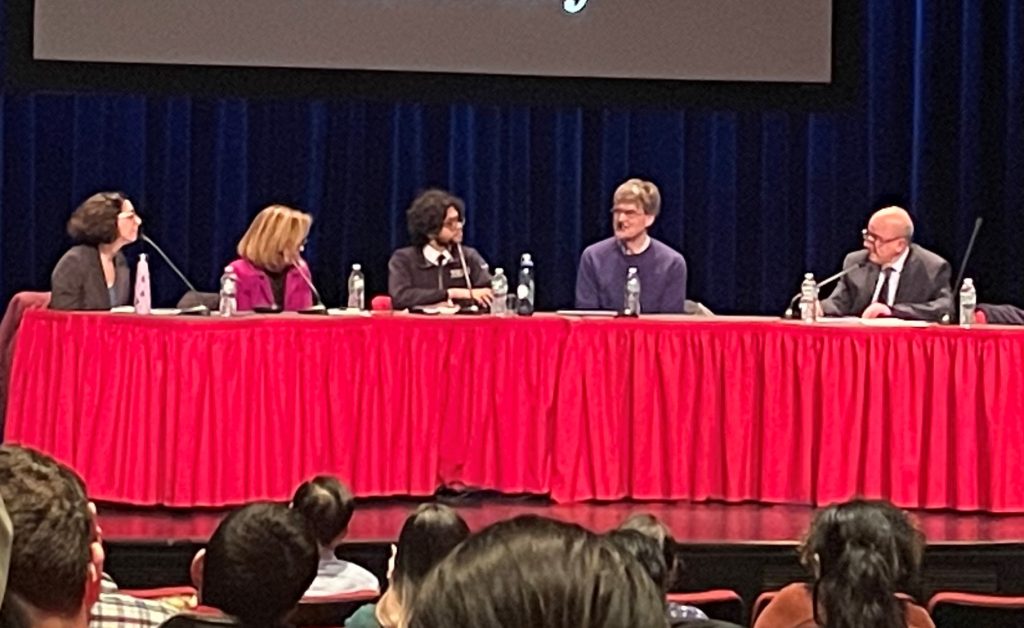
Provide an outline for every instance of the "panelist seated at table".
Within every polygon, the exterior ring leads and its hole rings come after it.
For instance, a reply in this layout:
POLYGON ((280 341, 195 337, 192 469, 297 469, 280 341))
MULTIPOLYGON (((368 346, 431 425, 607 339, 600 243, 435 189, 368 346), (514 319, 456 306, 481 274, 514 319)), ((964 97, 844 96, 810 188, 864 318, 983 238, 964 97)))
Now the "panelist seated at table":
POLYGON ((623 309, 625 284, 629 268, 636 266, 641 286, 641 313, 684 313, 687 281, 687 265, 682 255, 667 245, 651 237, 648 232, 659 214, 661 203, 660 192, 654 183, 631 178, 619 186, 613 196, 612 217, 614 236, 586 247, 582 255, 577 276, 575 305, 577 309, 610 310, 617 311, 623 309))
POLYGON ((939 321, 951 308, 950 264, 940 256, 912 242, 914 227, 911 217, 902 207, 890 206, 879 210, 872 215, 867 228, 862 231, 864 249, 848 254, 842 268, 858 267, 840 280, 831 295, 821 303, 821 312, 827 316, 859 316, 865 318, 891 317, 913 320, 939 321))
POLYGON ((252 310, 256 308, 272 308, 295 311, 311 307, 314 301, 309 267, 301 256, 313 220, 309 214, 281 205, 271 205, 262 210, 255 218, 237 246, 238 258, 230 264, 237 276, 237 309, 242 310, 252 310))
POLYGON ((443 190, 432 189, 419 194, 407 211, 407 225, 412 245, 395 251, 389 262, 389 291, 394 309, 400 310, 418 306, 430 306, 446 304, 489 306, 493 298, 490 286, 491 276, 487 263, 477 250, 462 244, 465 219, 465 205, 461 199, 443 190))
POLYGON ((58 262, 51 275, 51 308, 59 310, 105 310, 129 304, 131 299, 130 270, 121 248, 136 241, 141 220, 137 215, 131 201, 121 192, 100 192, 86 199, 73 213, 67 225, 67 233, 78 243, 66 252, 58 262))

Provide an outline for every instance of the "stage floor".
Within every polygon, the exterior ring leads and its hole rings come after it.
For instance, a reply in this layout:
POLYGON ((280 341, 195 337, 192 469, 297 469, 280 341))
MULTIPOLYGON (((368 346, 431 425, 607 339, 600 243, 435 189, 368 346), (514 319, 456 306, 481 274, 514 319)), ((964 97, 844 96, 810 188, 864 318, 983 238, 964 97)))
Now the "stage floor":
MULTIPOLYGON (((557 505, 540 499, 488 498, 461 498, 442 501, 456 508, 474 531, 492 523, 523 514, 536 514, 576 523, 599 532, 609 530, 633 513, 651 513, 665 522, 679 542, 686 544, 796 544, 807 529, 816 509, 799 506, 707 503, 648 503, 624 502, 557 505)), ((228 509, 201 510, 139 509, 100 504, 99 513, 105 539, 115 543, 147 542, 170 543, 179 542, 204 543, 228 509)), ((1024 515, 914 511, 913 515, 927 536, 929 544, 989 544, 1024 543, 1024 515)), ((395 541, 406 516, 421 502, 410 500, 370 500, 360 502, 350 526, 348 541, 352 543, 389 543, 395 541)))

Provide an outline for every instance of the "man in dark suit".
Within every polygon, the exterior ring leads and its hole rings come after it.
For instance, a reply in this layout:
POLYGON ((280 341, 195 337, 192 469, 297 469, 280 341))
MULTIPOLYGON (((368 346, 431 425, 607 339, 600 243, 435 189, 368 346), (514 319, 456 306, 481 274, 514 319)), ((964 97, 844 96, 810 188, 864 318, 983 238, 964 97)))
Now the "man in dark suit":
POLYGON ((950 283, 951 268, 948 262, 936 254, 912 242, 913 224, 909 214, 902 208, 891 205, 873 214, 863 234, 864 249, 847 255, 843 268, 858 267, 840 281, 833 293, 820 305, 825 316, 859 316, 863 318, 894 317, 903 319, 937 321, 950 311, 952 300, 950 283))

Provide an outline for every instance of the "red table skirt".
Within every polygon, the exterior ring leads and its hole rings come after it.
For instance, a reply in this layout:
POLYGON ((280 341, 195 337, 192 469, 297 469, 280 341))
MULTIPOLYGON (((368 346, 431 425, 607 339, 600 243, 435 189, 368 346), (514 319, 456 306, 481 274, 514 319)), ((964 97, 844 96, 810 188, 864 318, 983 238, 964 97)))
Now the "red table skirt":
POLYGON ((338 474, 359 496, 430 495, 440 486, 485 488, 503 492, 550 494, 555 500, 682 499, 824 504, 858 495, 889 498, 901 506, 1024 513, 1024 332, 993 327, 970 330, 814 326, 765 320, 621 319, 435 317, 392 315, 328 318, 294 316, 193 319, 41 311, 27 313, 18 337, 7 418, 7 440, 38 447, 77 468, 95 499, 141 505, 216 506, 258 499, 287 499, 298 483, 319 472, 338 474))

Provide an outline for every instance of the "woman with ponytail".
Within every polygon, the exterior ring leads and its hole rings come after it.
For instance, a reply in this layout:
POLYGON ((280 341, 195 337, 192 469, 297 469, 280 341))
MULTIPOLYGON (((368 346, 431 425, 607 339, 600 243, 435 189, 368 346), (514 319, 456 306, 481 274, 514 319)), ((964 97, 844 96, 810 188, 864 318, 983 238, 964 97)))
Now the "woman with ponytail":
POLYGON ((925 609, 913 602, 909 595, 915 593, 924 544, 924 537, 912 524, 905 513, 888 502, 854 500, 826 508, 818 513, 800 550, 802 563, 814 574, 813 584, 793 584, 783 589, 758 618, 754 628, 935 628, 925 609))

